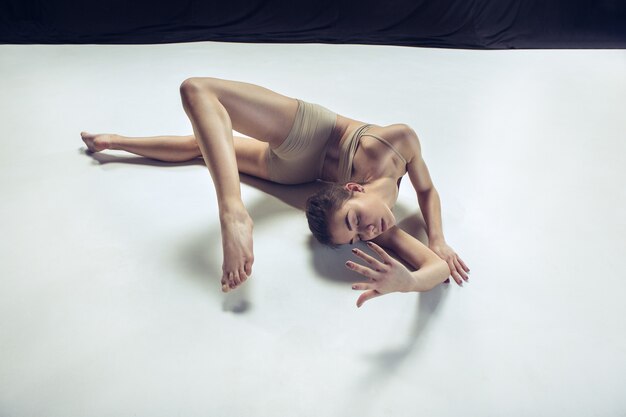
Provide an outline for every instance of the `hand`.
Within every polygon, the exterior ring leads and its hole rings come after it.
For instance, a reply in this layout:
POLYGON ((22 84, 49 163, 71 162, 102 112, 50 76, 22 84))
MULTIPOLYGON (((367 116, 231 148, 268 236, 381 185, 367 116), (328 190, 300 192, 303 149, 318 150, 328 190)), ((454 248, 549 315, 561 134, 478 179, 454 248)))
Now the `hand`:
POLYGON ((350 269, 368 278, 367 282, 356 283, 351 287, 355 290, 364 290, 357 301, 357 307, 361 307, 364 302, 372 298, 385 294, 393 292, 407 292, 411 290, 414 280, 410 272, 406 267, 386 253, 382 248, 371 242, 367 242, 368 246, 376 252, 382 260, 382 262, 358 249, 353 249, 353 252, 368 263, 371 267, 367 267, 350 261, 346 262, 346 266, 350 269))
MULTIPOLYGON (((462 285, 463 280, 467 282, 469 278, 467 274, 470 270, 452 248, 445 243, 445 241, 437 241, 430 243, 429 247, 434 252, 442 259, 448 263, 452 277, 458 285, 462 285)), ((449 283, 449 279, 445 281, 449 283)))

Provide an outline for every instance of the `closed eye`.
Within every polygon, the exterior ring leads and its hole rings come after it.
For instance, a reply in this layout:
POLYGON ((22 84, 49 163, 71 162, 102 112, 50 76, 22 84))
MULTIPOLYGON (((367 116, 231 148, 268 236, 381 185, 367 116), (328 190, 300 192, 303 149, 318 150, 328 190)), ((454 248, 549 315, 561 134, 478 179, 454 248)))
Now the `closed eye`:
MULTIPOLYGON (((348 215, 347 213, 345 220, 348 230, 353 231, 353 229, 357 229, 360 221, 360 217, 357 215, 355 215, 354 227, 353 227, 348 219, 348 215)), ((349 243, 350 245, 354 245, 355 238, 352 238, 349 243)), ((360 235, 355 236, 360 240, 362 240, 360 235)))

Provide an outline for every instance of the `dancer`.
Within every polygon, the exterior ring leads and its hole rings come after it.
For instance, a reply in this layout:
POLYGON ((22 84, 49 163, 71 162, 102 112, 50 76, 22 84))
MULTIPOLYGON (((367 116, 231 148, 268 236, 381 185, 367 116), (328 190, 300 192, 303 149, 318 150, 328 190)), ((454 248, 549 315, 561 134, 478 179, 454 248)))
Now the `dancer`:
POLYGON ((367 266, 348 260, 346 267, 364 276, 367 281, 354 284, 353 289, 363 291, 356 302, 359 307, 367 300, 390 292, 427 291, 451 277, 460 285, 468 279, 469 268, 446 242, 442 230, 440 199, 421 154, 420 142, 414 130, 406 124, 383 126, 369 124, 337 114, 320 105, 289 97, 250 83, 206 77, 194 77, 184 81, 180 87, 183 108, 191 121, 193 135, 132 138, 114 134, 92 134, 81 131, 81 136, 91 153, 108 149, 121 150, 162 161, 180 162, 202 157, 210 172, 217 194, 223 250, 222 290, 226 292, 236 288, 251 276, 254 259, 252 234, 253 222, 241 199, 239 172, 282 184, 295 184, 321 180, 331 183, 307 200, 307 217, 311 231, 320 242, 332 246, 366 241, 379 258, 375 258, 354 247, 353 252, 366 262, 367 266), (399 228, 391 210, 397 199, 400 180, 408 172, 426 222, 429 242, 428 247, 399 228), (411 271, 384 250, 388 248, 417 270, 411 271), (233 136, 233 130, 249 137, 233 136))

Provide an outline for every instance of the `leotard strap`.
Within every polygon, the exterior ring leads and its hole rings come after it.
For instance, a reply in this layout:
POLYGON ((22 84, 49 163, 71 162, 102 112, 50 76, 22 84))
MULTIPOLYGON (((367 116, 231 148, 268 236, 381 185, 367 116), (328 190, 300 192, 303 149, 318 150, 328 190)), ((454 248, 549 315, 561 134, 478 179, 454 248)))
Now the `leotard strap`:
POLYGON ((352 177, 353 161, 361 136, 370 136, 375 138, 387 146, 406 164, 408 162, 401 154, 390 142, 383 138, 366 132, 372 125, 370 124, 366 124, 357 128, 347 140, 342 143, 340 151, 338 174, 338 182, 342 183, 346 183, 350 181, 352 177))

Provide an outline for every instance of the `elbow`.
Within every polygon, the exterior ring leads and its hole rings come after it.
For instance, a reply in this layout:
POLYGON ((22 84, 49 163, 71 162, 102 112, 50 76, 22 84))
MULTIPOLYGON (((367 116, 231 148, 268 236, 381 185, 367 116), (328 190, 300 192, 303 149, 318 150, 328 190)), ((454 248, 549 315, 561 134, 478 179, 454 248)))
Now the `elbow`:
POLYGON ((450 275, 450 270, 448 264, 440 258, 433 259, 433 260, 419 270, 424 272, 420 279, 418 280, 418 284, 414 291, 421 292, 426 292, 432 290, 447 279, 450 275))
POLYGON ((432 270, 432 280, 429 281, 428 288, 424 291, 429 291, 433 289, 445 281, 450 275, 450 270, 448 265, 443 259, 439 258, 435 261, 433 261, 432 270))
POLYGON ((437 283, 435 286, 440 284, 444 282, 445 280, 449 278, 450 274, 450 269, 447 263, 443 259, 439 258, 437 262, 437 283))

